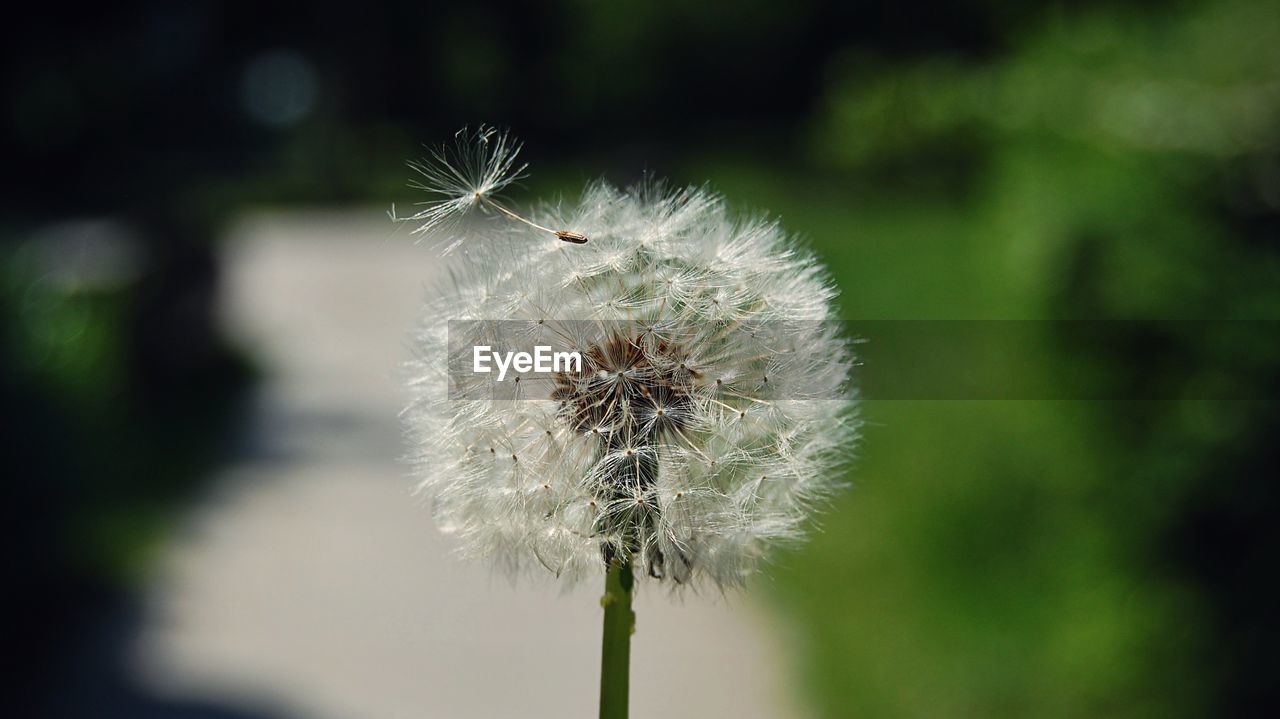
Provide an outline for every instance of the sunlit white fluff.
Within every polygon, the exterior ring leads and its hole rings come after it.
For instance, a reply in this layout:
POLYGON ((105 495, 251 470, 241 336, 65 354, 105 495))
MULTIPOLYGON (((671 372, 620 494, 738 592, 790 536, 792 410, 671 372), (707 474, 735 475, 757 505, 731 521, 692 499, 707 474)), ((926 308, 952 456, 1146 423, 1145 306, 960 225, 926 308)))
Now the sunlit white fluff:
POLYGON ((685 584, 739 585, 756 570, 773 545, 800 539, 814 509, 836 486, 856 435, 850 349, 833 321, 835 290, 826 272, 773 221, 731 215, 717 195, 696 187, 671 192, 651 183, 624 191, 596 182, 575 203, 542 207, 527 218, 450 228, 449 244, 465 243, 466 251, 449 258, 448 281, 433 290, 414 338, 415 359, 408 365, 413 399, 403 415, 421 490, 431 500, 438 522, 466 554, 488 558, 512 572, 546 571, 569 580, 603 571, 606 560, 632 560, 638 576, 685 584), (499 386, 494 377, 457 371, 475 344, 529 346, 537 341, 580 351, 592 365, 580 375, 510 377, 499 386), (547 227, 564 227, 591 239, 584 244, 569 244, 547 227))

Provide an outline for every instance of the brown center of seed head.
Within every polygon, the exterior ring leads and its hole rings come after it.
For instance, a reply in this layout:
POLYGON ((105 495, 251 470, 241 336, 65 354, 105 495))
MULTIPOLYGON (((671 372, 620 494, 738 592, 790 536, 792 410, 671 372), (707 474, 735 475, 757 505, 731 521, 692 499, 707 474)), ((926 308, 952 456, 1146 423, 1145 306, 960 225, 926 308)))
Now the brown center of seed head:
POLYGON ((690 368, 679 347, 664 340, 614 334, 601 343, 592 345, 582 353, 581 372, 562 372, 555 376, 556 387, 551 396, 561 404, 561 415, 574 431, 599 434, 610 445, 627 446, 650 445, 664 433, 682 431, 687 427, 695 383, 702 374, 690 368))

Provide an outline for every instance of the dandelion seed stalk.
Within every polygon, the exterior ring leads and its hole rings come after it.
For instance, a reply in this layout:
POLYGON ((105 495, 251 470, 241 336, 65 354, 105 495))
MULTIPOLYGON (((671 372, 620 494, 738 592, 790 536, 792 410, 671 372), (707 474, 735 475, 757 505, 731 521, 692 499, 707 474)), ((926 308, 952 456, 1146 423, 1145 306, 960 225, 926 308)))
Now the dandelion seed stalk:
POLYGON ((495 201, 477 193, 476 197, 482 202, 510 219, 524 224, 535 229, 555 235, 561 240, 577 244, 584 244, 588 241, 587 237, 579 233, 565 230, 555 230, 532 221, 514 212, 495 201))
POLYGON ((604 610, 599 715, 600 719, 627 719, 629 704, 629 674, 631 637, 635 630, 635 614, 632 609, 633 577, 630 561, 613 561, 607 571, 605 592, 601 599, 601 604, 604 610))

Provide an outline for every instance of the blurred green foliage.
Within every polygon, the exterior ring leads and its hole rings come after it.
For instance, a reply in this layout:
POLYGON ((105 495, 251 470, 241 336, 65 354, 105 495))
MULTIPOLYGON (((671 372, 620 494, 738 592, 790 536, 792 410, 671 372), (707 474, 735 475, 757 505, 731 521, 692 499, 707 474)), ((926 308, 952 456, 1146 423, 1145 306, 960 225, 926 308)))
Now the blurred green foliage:
MULTIPOLYGON (((1106 335, 1053 337, 1057 353, 1028 354, 1024 367, 973 367, 992 386, 1017 380, 1001 373, 1086 373, 1107 396, 1128 397, 1143 383, 1158 382, 1159 401, 869 401, 865 442, 846 493, 812 544, 782 560, 775 588, 804 650, 795 675, 822 717, 990 717, 1197 716, 1243 710, 1274 681, 1266 613, 1256 601, 1236 615, 1232 591, 1275 597, 1274 583, 1258 577, 1274 558, 1274 537, 1244 505, 1275 507, 1266 427, 1275 427, 1276 337, 1243 336, 1215 323, 1175 322, 1142 341, 1106 335), (1216 375, 1259 401, 1183 400, 1216 375), (1194 530, 1203 513, 1240 522, 1236 536, 1194 530), (1200 552, 1218 562, 1243 564, 1206 589, 1200 552), (1180 546, 1187 531, 1192 542, 1239 541, 1241 546, 1180 546)), ((729 159, 706 164, 716 186, 735 199, 765 204, 807 233, 842 285, 845 316, 858 319, 1013 318, 1276 318, 1280 311, 1280 258, 1271 219, 1280 207, 1280 13, 1266 3, 1225 2, 1158 10, 1061 13, 1010 40, 1009 55, 976 61, 942 57, 903 64, 852 53, 842 60, 810 144, 817 173, 783 178, 729 159)), ((926 372, 929 360, 888 348, 877 357, 926 372)))
POLYGON ((9 487, 24 509, 8 527, 25 540, 38 533, 24 557, 29 578, 43 578, 43 572, 77 573, 99 582, 129 584, 146 574, 157 543, 166 536, 175 508, 219 457, 239 400, 235 393, 251 375, 247 363, 220 345, 205 347, 188 337, 194 360, 177 352, 164 357, 171 365, 159 371, 150 366, 141 333, 158 334, 142 317, 150 316, 147 284, 137 286, 129 279, 99 281, 91 277, 102 270, 91 262, 77 272, 69 246, 55 257, 33 241, 0 254, 0 305, 7 321, 0 324, 5 374, 3 390, 6 409, 26 422, 11 429, 20 440, 13 454, 15 476, 9 487))

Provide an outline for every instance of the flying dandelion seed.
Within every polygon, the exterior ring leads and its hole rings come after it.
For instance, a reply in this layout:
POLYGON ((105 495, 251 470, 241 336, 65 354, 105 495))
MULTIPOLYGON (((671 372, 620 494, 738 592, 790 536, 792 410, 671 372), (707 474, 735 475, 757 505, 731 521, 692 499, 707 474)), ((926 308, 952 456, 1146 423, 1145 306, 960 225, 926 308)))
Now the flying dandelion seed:
POLYGON ((447 238, 442 251, 446 255, 461 244, 465 233, 458 230, 458 222, 475 209, 488 210, 574 244, 585 244, 589 238, 577 232, 550 229, 528 220, 505 207, 499 199, 500 193, 509 185, 524 177, 525 164, 515 164, 522 145, 507 134, 489 126, 482 125, 472 133, 466 127, 456 133, 453 142, 430 149, 430 157, 420 161, 409 161, 408 166, 419 174, 423 179, 411 181, 409 186, 429 193, 434 198, 416 204, 423 208, 412 215, 401 217, 391 214, 393 221, 420 222, 413 234, 447 238))

